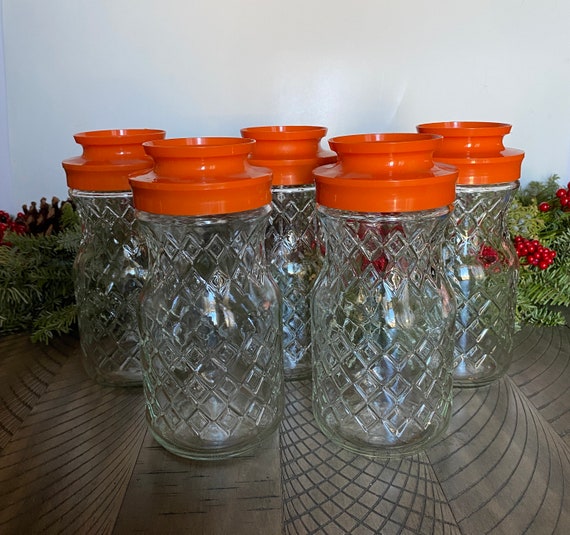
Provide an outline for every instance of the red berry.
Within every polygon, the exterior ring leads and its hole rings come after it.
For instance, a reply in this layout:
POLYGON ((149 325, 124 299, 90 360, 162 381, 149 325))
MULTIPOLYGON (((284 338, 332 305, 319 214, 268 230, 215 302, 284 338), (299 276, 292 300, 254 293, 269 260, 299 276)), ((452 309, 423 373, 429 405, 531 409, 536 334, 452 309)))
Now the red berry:
POLYGON ((568 192, 567 191, 567 190, 563 188, 560 188, 556 191, 555 196, 559 198, 566 197, 568 192))
POLYGON ((563 207, 565 207, 569 205, 570 203, 570 197, 567 196, 559 198, 560 204, 563 207))
POLYGON ((542 212, 546 212, 550 210, 551 208, 550 204, 547 202, 542 202, 538 205, 538 209, 542 212))
MULTIPOLYGON (((514 237, 513 240, 516 252, 519 258, 520 265, 524 265, 535 266, 540 269, 543 270, 549 267, 553 263, 556 256, 556 252, 541 244, 538 240, 532 239, 527 239, 519 235, 514 237)), ((489 253, 491 248, 483 245, 481 253, 489 253)), ((570 201, 570 195, 568 197, 570 201)))

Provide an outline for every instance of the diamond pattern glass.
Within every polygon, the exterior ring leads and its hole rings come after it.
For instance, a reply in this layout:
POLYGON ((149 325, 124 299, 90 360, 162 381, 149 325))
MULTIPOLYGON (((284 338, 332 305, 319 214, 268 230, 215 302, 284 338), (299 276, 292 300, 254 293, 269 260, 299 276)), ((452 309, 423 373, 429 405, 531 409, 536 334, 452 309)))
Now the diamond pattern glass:
POLYGON ((279 293, 267 267, 263 240, 270 208, 266 206, 249 212, 211 217, 183 216, 175 217, 138 212, 139 229, 148 246, 149 272, 142 293, 140 313, 140 324, 143 342, 143 373, 148 423, 157 441, 174 454, 195 459, 214 459, 240 455, 254 448, 277 428, 282 414, 283 394, 283 375, 279 293))
POLYGON ((448 208, 396 215, 347 212, 319 207, 319 218, 322 223, 326 250, 324 264, 313 291, 312 317, 313 327, 313 410, 317 423, 330 439, 351 451, 375 457, 397 457, 418 451, 437 438, 447 425, 450 412, 452 385, 451 375, 454 302, 443 270, 441 253, 444 230, 449 212, 448 208))
POLYGON ((273 208, 266 236, 266 248, 271 267, 271 271, 280 289, 282 297, 283 346, 284 368, 285 378, 289 380, 308 378, 311 374, 311 350, 310 305, 309 295, 313 284, 321 265, 321 257, 316 238, 315 189, 314 185, 304 186, 273 186, 273 208))
POLYGON ((140 385, 142 381, 140 358, 140 340, 137 323, 137 308, 144 272, 144 256, 137 240, 133 235, 134 211, 131 192, 106 193, 84 192, 71 189, 71 197, 75 203, 82 223, 83 235, 74 266, 76 299, 78 312, 78 322, 84 367, 90 377, 103 384, 122 386, 140 385))
POLYGON ((454 385, 463 387, 476 386, 487 384, 500 377, 507 371, 511 361, 511 350, 515 324, 516 290, 518 278, 518 259, 508 232, 506 217, 510 202, 518 186, 518 182, 487 186, 457 186, 457 197, 450 239, 445 251, 448 273, 457 302, 456 335, 454 354, 454 385))

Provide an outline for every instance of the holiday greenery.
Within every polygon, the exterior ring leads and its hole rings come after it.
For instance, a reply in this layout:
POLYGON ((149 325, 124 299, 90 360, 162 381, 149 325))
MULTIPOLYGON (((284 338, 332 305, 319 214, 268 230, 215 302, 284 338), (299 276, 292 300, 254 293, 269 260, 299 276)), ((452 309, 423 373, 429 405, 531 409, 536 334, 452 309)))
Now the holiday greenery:
POLYGON ((18 331, 32 331, 32 341, 48 342, 54 335, 70 332, 75 324, 76 315, 72 271, 73 263, 80 237, 79 221, 73 206, 69 201, 61 202, 55 197, 50 204, 42 198, 39 208, 35 202, 12 218, 7 212, 0 211, 0 335, 18 331))
MULTIPOLYGON (((80 238, 80 227, 78 217, 70 200, 61 202, 55 197, 50 204, 43 198, 38 206, 35 202, 14 217, 0 210, 0 335, 18 331, 30 330, 33 341, 48 342, 55 335, 69 332, 75 327, 76 317, 72 269, 80 238)), ((559 186, 559 177, 554 175, 544 182, 533 181, 517 193, 508 216, 508 225, 520 263, 516 318, 518 324, 527 323, 541 325, 563 325, 567 321, 556 307, 570 307, 570 182, 567 188, 559 186)))
POLYGON ((564 316, 556 307, 570 307, 570 183, 567 188, 559 186, 559 177, 554 175, 544 182, 532 181, 517 194, 509 213, 509 229, 519 257, 520 264, 516 314, 517 324, 526 323, 544 325, 562 325, 566 323, 564 316))

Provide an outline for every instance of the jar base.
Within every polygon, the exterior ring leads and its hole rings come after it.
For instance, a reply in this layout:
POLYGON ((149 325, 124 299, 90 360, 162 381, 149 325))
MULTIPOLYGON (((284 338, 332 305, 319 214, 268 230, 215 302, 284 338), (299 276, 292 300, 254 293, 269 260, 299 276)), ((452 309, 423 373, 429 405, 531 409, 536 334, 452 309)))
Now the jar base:
POLYGON ((437 442, 447 428, 451 417, 451 410, 449 410, 437 427, 427 431, 416 440, 402 445, 372 445, 368 442, 361 440, 348 440, 336 434, 332 433, 329 427, 321 422, 319 418, 315 418, 317 425, 322 432, 330 441, 344 449, 353 453, 379 460, 387 460, 400 459, 414 455, 423 451, 428 447, 437 442))
POLYGON ((88 348, 82 347, 81 358, 83 368, 88 376, 94 381, 102 386, 121 387, 141 387, 143 383, 143 379, 142 368, 138 357, 129 359, 129 362, 124 356, 115 362, 109 363, 113 358, 108 358, 104 360, 101 358, 95 358, 96 352, 88 348))
POLYGON ((293 381, 306 380, 310 380, 312 377, 312 368, 306 369, 284 369, 284 380, 288 382, 293 381))
POLYGON ((460 360, 453 372, 453 388, 476 388, 486 386, 500 379, 506 374, 508 367, 503 364, 499 366, 488 367, 481 369, 467 361, 460 360))
POLYGON ((506 372, 504 371, 500 373, 488 376, 470 377, 466 376, 462 376, 458 378, 453 377, 453 387, 459 389, 478 388, 488 386, 504 377, 506 372))
POLYGON ((253 442, 239 443, 225 447, 213 448, 182 445, 167 439, 153 428, 147 417, 147 422, 151 433, 155 440, 166 450, 176 456, 192 460, 201 461, 219 461, 232 458, 245 456, 252 453, 278 429, 280 423, 280 419, 257 435, 253 442))
POLYGON ((104 374, 90 373, 90 371, 86 369, 87 375, 98 384, 103 386, 116 387, 133 388, 142 387, 143 383, 142 379, 142 375, 134 374, 117 373, 115 374, 104 374))

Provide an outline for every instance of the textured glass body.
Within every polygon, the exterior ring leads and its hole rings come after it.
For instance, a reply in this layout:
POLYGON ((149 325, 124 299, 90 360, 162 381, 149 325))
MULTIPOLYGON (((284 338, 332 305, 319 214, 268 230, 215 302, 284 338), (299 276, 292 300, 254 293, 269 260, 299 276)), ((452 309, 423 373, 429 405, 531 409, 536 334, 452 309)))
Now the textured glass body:
POLYGON ((416 452, 437 438, 445 428, 449 419, 452 394, 451 366, 452 362, 454 302, 442 266, 442 242, 449 208, 398 214, 377 214, 348 212, 318 207, 319 218, 322 223, 326 250, 324 264, 313 291, 312 317, 313 325, 313 411, 317 422, 328 437, 351 451, 375 457, 395 457, 416 452))
POLYGON ((451 228, 452 236, 445 250, 448 273, 457 302, 456 333, 454 356, 454 385, 459 386, 477 386, 486 384, 503 375, 510 365, 512 341, 515 323, 516 289, 518 278, 518 259, 508 232, 506 217, 510 202, 518 186, 518 181, 503 184, 470 186, 458 184, 456 205, 451 228))
POLYGON ((272 186, 273 208, 266 236, 266 248, 273 275, 281 291, 282 299, 283 351, 285 379, 301 379, 311 376, 311 350, 310 305, 309 294, 321 265, 321 257, 316 241, 315 185, 302 185, 300 186, 272 186))
POLYGON ((90 377, 103 384, 128 386, 142 384, 142 375, 140 361, 140 340, 137 322, 138 301, 144 275, 144 259, 137 240, 133 235, 134 211, 131 192, 109 192, 101 193, 70 190, 70 196, 75 203, 82 223, 83 236, 74 265, 75 285, 80 340, 84 367, 90 377))
POLYGON ((147 244, 149 257, 149 271, 141 297, 140 324, 143 341, 143 371, 148 423, 157 441, 174 454, 196 459, 214 459, 239 455, 255 447, 277 428, 282 413, 283 381, 279 291, 269 272, 265 255, 264 238, 270 207, 266 206, 255 210, 228 215, 175 217, 138 212, 139 229, 147 244))

